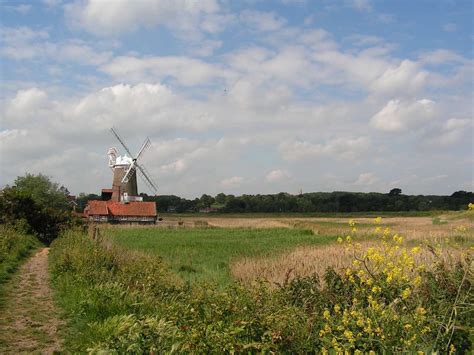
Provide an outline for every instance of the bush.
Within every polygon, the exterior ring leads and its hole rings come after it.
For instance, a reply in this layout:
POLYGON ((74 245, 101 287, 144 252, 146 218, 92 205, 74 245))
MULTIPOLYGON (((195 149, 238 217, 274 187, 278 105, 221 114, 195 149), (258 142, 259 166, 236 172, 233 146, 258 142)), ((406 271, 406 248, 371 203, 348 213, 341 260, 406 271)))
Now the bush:
POLYGON ((69 191, 63 186, 51 181, 49 177, 41 174, 36 175, 32 174, 25 174, 27 175, 17 177, 14 182, 14 186, 8 186, 2 189, 0 196, 0 224, 6 224, 18 227, 20 220, 22 229, 29 234, 33 234, 43 243, 48 244, 60 234, 63 230, 79 223, 79 220, 74 219, 70 211, 68 200, 69 191))

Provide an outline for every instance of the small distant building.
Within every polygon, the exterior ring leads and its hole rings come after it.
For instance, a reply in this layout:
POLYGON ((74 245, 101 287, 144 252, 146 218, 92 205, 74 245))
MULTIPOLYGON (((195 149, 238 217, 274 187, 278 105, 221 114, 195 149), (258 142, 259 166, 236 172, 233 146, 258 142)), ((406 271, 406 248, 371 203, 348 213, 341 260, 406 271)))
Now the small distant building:
POLYGON ((199 209, 199 213, 213 213, 218 212, 218 209, 217 209, 213 207, 207 207, 199 209))
POLYGON ((155 202, 143 202, 137 201, 125 202, 110 201, 90 200, 84 211, 84 213, 87 219, 92 222, 117 223, 128 223, 151 224, 156 223, 157 217, 156 205, 155 202))
POLYGON ((75 212, 78 205, 77 201, 76 200, 76 196, 74 195, 68 195, 67 198, 69 207, 75 212))

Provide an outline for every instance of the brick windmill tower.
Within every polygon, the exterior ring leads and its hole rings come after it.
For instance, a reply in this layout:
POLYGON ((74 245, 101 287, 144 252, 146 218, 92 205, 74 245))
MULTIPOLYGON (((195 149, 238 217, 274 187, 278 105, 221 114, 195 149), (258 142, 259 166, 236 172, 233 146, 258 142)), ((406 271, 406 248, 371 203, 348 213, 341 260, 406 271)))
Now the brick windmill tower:
POLYGON ((118 150, 114 147, 110 148, 108 152, 109 166, 113 172, 112 196, 111 201, 122 201, 126 202, 133 201, 141 201, 141 197, 138 196, 137 177, 137 170, 144 181, 155 194, 158 188, 150 177, 145 168, 139 161, 143 154, 149 147, 151 144, 149 138, 146 139, 136 156, 134 157, 114 128, 110 128, 112 132, 127 153, 123 156, 118 156, 118 150))
POLYGON ((118 151, 114 146, 108 150, 108 164, 113 172, 113 180, 112 189, 102 189, 102 200, 89 200, 84 212, 84 216, 91 222, 108 223, 136 223, 145 224, 156 223, 157 217, 156 203, 152 201, 144 202, 142 197, 138 195, 137 180, 137 170, 139 175, 152 191, 156 194, 157 188, 155 184, 143 166, 139 161, 143 154, 151 144, 150 140, 147 138, 137 154, 133 156, 130 151, 114 129, 112 128, 112 132, 125 150, 126 154, 122 156, 118 155, 118 151))

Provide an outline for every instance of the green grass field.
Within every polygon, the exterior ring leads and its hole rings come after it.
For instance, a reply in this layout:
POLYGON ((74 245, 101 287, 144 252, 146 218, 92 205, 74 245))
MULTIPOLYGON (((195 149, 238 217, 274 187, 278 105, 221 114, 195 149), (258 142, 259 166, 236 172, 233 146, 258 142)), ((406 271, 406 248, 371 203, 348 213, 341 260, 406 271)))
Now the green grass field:
POLYGON ((233 259, 248 256, 266 256, 275 255, 301 245, 312 245, 330 243, 336 240, 337 236, 315 236, 310 230, 286 229, 248 229, 244 228, 232 229, 211 228, 175 229, 147 228, 116 228, 108 230, 107 234, 111 236, 116 243, 127 248, 144 251, 161 257, 169 264, 171 268, 185 280, 192 281, 199 281, 203 280, 216 282, 221 285, 227 284, 231 280, 229 265, 233 259))

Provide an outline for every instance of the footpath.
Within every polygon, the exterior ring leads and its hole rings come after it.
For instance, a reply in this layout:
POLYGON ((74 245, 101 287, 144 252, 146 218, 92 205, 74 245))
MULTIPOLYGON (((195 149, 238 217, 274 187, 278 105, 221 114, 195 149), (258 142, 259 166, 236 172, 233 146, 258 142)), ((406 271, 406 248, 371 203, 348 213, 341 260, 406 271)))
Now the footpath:
POLYGON ((49 282, 48 263, 48 248, 42 248, 21 266, 10 282, 5 297, 5 301, 0 310, 0 354, 36 353, 51 354, 60 350, 61 344, 58 332, 63 323, 58 316, 58 312, 53 302, 52 293, 49 282))

